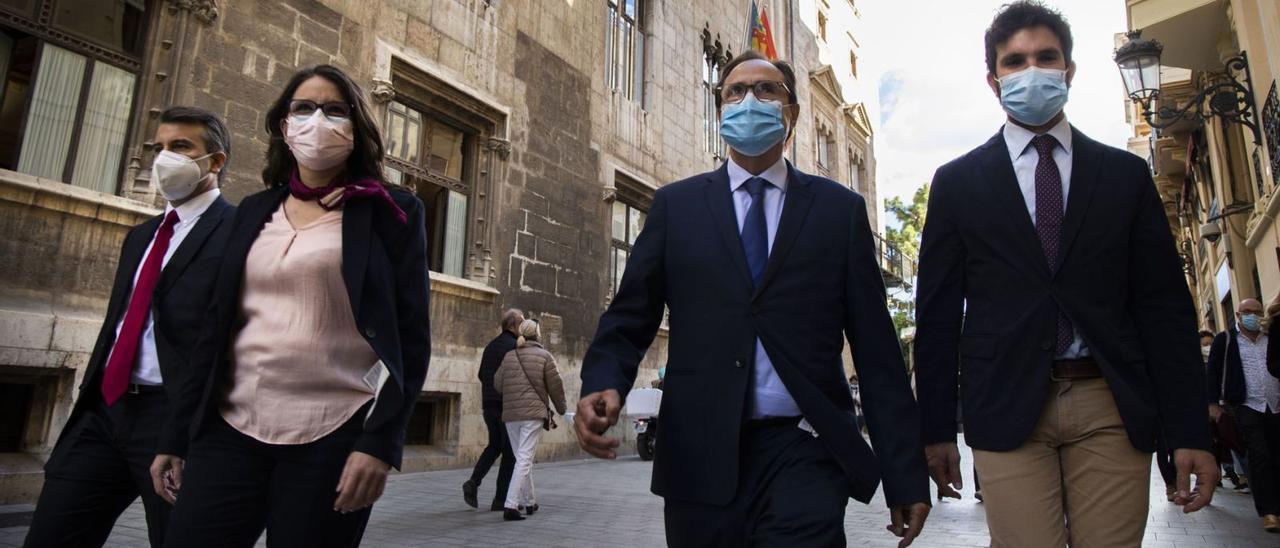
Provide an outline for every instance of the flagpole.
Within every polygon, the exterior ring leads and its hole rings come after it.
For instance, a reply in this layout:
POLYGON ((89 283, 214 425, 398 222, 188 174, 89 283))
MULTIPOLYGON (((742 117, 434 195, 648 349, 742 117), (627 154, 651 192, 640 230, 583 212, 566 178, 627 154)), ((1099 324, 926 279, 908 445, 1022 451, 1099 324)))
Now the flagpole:
POLYGON ((739 51, 741 53, 751 49, 751 41, 752 29, 754 25, 754 20, 757 14, 756 7, 756 0, 751 0, 747 7, 747 14, 745 31, 744 36, 745 40, 744 43, 739 51))

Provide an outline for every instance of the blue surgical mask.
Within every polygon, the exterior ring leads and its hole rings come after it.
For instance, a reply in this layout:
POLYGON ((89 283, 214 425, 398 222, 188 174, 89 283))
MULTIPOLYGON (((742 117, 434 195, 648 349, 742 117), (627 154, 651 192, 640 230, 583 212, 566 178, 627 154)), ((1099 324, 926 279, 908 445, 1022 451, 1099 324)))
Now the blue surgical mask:
POLYGON ((755 98, 753 93, 749 93, 741 102, 725 105, 721 113, 720 132, 722 137, 729 146, 743 155, 754 157, 762 154, 783 140, 787 134, 781 105, 775 102, 763 102, 755 98))
POLYGON ((1001 104, 1010 117, 1028 126, 1042 126, 1054 118, 1062 109, 1068 98, 1067 71, 1032 66, 1021 71, 999 78, 1001 104))
POLYGON ((1262 320, 1260 316, 1255 314, 1244 314, 1241 318, 1241 325, 1246 329, 1250 331, 1260 331, 1262 320))

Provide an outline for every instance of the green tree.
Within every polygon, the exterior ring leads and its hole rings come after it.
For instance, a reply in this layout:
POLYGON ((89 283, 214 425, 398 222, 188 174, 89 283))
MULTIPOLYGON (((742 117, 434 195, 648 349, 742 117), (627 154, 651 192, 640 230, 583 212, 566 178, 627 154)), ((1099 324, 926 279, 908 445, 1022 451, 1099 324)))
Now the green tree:
MULTIPOLYGON (((921 236, 927 211, 929 185, 925 184, 915 191, 909 204, 897 197, 889 198, 885 204, 886 213, 891 214, 897 226, 887 226, 885 238, 888 243, 897 248, 913 265, 918 259, 921 236)), ((913 294, 908 286, 902 290, 890 293, 888 305, 896 328, 899 332, 903 329, 914 325, 914 304, 913 294)), ((914 283, 914 279, 907 282, 914 283)))

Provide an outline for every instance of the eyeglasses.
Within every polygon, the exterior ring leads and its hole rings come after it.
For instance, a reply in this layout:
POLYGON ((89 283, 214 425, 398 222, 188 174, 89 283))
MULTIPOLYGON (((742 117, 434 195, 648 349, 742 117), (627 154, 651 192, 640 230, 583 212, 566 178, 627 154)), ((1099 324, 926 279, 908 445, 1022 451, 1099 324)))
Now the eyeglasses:
POLYGON ((322 111, 326 117, 340 119, 347 119, 350 117, 351 107, 349 103, 343 102, 334 102, 318 103, 308 100, 292 100, 289 105, 289 116, 295 116, 310 117, 318 110, 322 111))
POLYGON ((728 103, 740 103, 745 97, 749 91, 759 100, 773 100, 785 102, 789 99, 789 89, 785 82, 779 81, 762 80, 749 85, 745 83, 735 83, 723 86, 719 86, 717 90, 723 102, 728 103))

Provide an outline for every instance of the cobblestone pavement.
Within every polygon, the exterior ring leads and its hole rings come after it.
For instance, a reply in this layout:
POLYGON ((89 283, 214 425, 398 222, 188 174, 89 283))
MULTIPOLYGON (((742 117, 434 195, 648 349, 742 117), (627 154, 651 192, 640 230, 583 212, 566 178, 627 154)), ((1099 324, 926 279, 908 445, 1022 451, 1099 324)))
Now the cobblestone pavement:
MULTIPOLYGON (((363 545, 368 547, 397 546, 664 546, 661 500, 648 492, 650 465, 633 456, 614 461, 576 461, 540 464, 535 471, 535 484, 541 512, 522 522, 503 522, 499 513, 472 510, 462 503, 460 486, 470 473, 467 469, 396 475, 390 481, 385 495, 374 510, 363 545)), ((1249 496, 1228 490, 1219 492, 1212 506, 1189 516, 1164 500, 1160 478, 1153 473, 1151 507, 1144 546, 1157 548, 1242 547, 1280 547, 1280 536, 1263 533, 1249 496)), ((983 507, 972 499, 971 478, 966 477, 965 499, 936 505, 916 546, 986 546, 988 542, 983 507)), ((868 506, 851 501, 846 519, 846 531, 851 547, 894 547, 897 541, 884 530, 888 515, 879 496, 868 506)), ((107 546, 115 547, 145 546, 146 534, 140 503, 132 506, 119 521, 107 546)), ((26 527, 0 528, 0 547, 20 546, 26 527)), ((491 500, 496 467, 481 488, 481 503, 491 500)), ((10 506, 9 513, 24 509, 10 506)))

